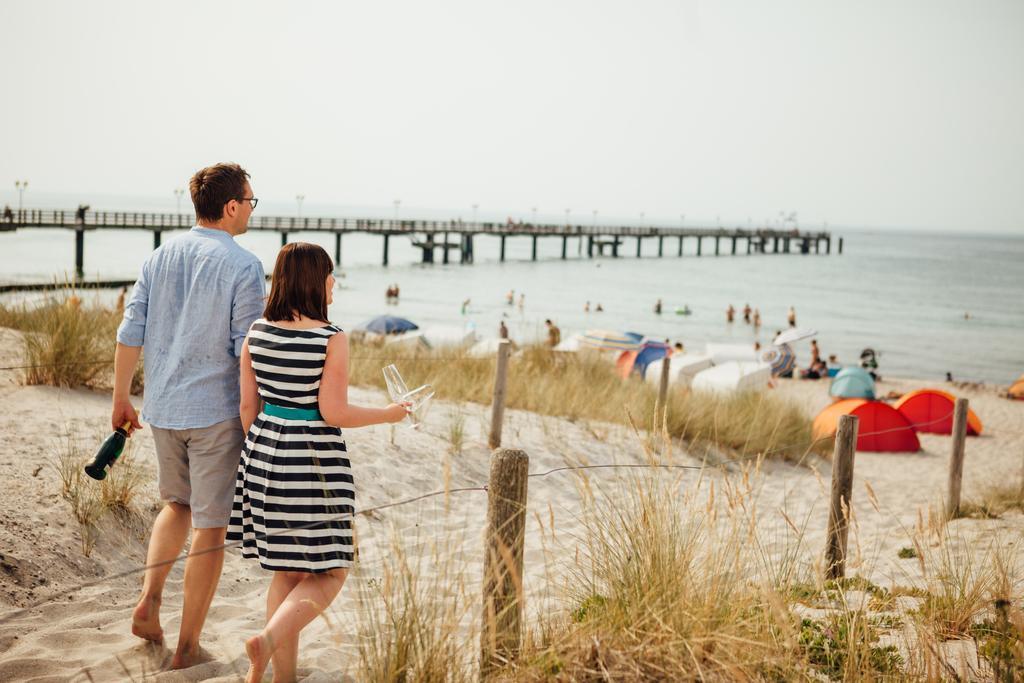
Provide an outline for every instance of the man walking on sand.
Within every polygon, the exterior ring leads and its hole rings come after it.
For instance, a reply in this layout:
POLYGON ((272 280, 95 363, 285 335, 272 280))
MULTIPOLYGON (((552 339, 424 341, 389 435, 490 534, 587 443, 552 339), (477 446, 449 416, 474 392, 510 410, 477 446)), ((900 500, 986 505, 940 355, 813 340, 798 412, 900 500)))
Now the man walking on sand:
POLYGON ((142 594, 132 616, 132 633, 157 644, 164 640, 159 615, 164 585, 174 560, 181 552, 192 528, 191 552, 185 563, 181 625, 171 669, 187 668, 198 662, 200 634, 220 577, 224 557, 223 544, 232 506, 236 474, 244 439, 239 413, 239 358, 248 328, 263 313, 265 290, 265 273, 257 257, 236 244, 233 238, 247 231, 247 222, 257 204, 245 170, 236 164, 220 164, 199 170, 189 183, 198 223, 190 232, 166 242, 146 259, 117 333, 112 419, 115 428, 129 421, 136 430, 142 427, 129 395, 132 374, 144 348, 145 387, 142 417, 152 427, 157 459, 160 496, 166 503, 156 518, 149 542, 142 594))

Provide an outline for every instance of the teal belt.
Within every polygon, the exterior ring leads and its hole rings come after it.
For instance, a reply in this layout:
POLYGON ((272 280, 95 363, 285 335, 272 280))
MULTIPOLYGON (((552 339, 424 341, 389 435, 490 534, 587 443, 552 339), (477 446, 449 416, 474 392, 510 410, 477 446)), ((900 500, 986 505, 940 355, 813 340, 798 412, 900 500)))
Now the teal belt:
POLYGON ((264 403, 263 412, 268 415, 284 419, 297 420, 319 421, 323 419, 318 409, 304 409, 283 407, 268 403, 264 403))

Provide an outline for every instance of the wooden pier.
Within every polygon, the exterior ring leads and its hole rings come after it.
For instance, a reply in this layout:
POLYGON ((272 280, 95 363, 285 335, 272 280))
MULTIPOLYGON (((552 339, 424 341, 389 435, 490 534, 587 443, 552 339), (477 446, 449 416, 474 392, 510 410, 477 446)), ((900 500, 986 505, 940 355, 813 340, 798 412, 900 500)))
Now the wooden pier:
MULTIPOLYGON (((330 233, 335 235, 335 263, 340 265, 342 254, 342 236, 348 233, 380 234, 383 241, 382 265, 389 265, 389 238, 397 236, 409 238, 422 252, 422 263, 435 263, 435 252, 440 248, 442 264, 451 263, 450 252, 456 252, 461 264, 473 264, 474 238, 480 234, 500 238, 499 260, 505 262, 506 239, 517 237, 532 238, 531 260, 537 260, 539 238, 561 238, 561 259, 568 259, 569 240, 575 238, 579 255, 621 257, 625 240, 635 241, 636 257, 642 257, 644 241, 656 242, 658 258, 665 256, 665 239, 676 240, 676 257, 683 256, 684 239, 696 240, 696 256, 704 255, 706 246, 712 248, 714 256, 746 254, 830 254, 832 237, 830 232, 818 231, 782 230, 774 228, 734 229, 690 227, 585 225, 412 220, 364 218, 255 216, 249 219, 248 231, 271 231, 279 233, 283 246, 291 233, 330 233)), ((63 228, 75 231, 75 262, 78 278, 84 273, 84 247, 86 232, 98 229, 151 231, 154 249, 160 246, 163 232, 190 229, 195 221, 193 214, 87 211, 83 217, 75 210, 30 209, 21 211, 0 224, 0 231, 48 228, 63 228)), ((842 241, 840 237, 837 252, 842 254, 842 241)))

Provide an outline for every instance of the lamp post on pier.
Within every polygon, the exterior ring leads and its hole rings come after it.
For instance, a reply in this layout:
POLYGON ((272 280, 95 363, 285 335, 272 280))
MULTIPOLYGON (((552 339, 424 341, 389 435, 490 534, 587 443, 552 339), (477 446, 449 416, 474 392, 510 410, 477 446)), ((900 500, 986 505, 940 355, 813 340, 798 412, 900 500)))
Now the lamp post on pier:
POLYGON ((15 186, 18 192, 19 199, 18 202, 18 222, 23 223, 23 194, 29 185, 27 180, 15 180, 15 186))
POLYGON ((471 209, 472 207, 473 215, 473 222, 474 226, 477 222, 478 218, 478 210, 479 206, 477 203, 473 203, 471 209))
POLYGON ((305 199, 305 194, 297 194, 295 198, 297 203, 297 218, 302 219, 302 205, 305 199))
POLYGON ((176 201, 176 213, 181 214, 181 203, 184 192, 183 188, 175 188, 173 191, 176 201))

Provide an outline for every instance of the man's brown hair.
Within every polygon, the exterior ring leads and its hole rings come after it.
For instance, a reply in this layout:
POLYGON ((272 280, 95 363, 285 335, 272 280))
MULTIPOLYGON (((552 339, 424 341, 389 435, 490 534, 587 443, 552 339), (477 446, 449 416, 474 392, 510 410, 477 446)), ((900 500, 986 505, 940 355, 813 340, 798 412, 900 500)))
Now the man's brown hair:
POLYGON ((192 177, 189 184, 191 197, 194 205, 197 219, 215 222, 222 218, 224 206, 232 200, 239 200, 244 197, 245 187, 249 174, 236 163, 220 163, 199 170, 192 177))
POLYGON ((302 242, 294 242, 286 245, 279 251, 273 271, 271 291, 263 316, 268 321, 291 321, 298 315, 303 315, 311 319, 327 322, 326 279, 333 270, 333 263, 327 252, 318 245, 302 242))

